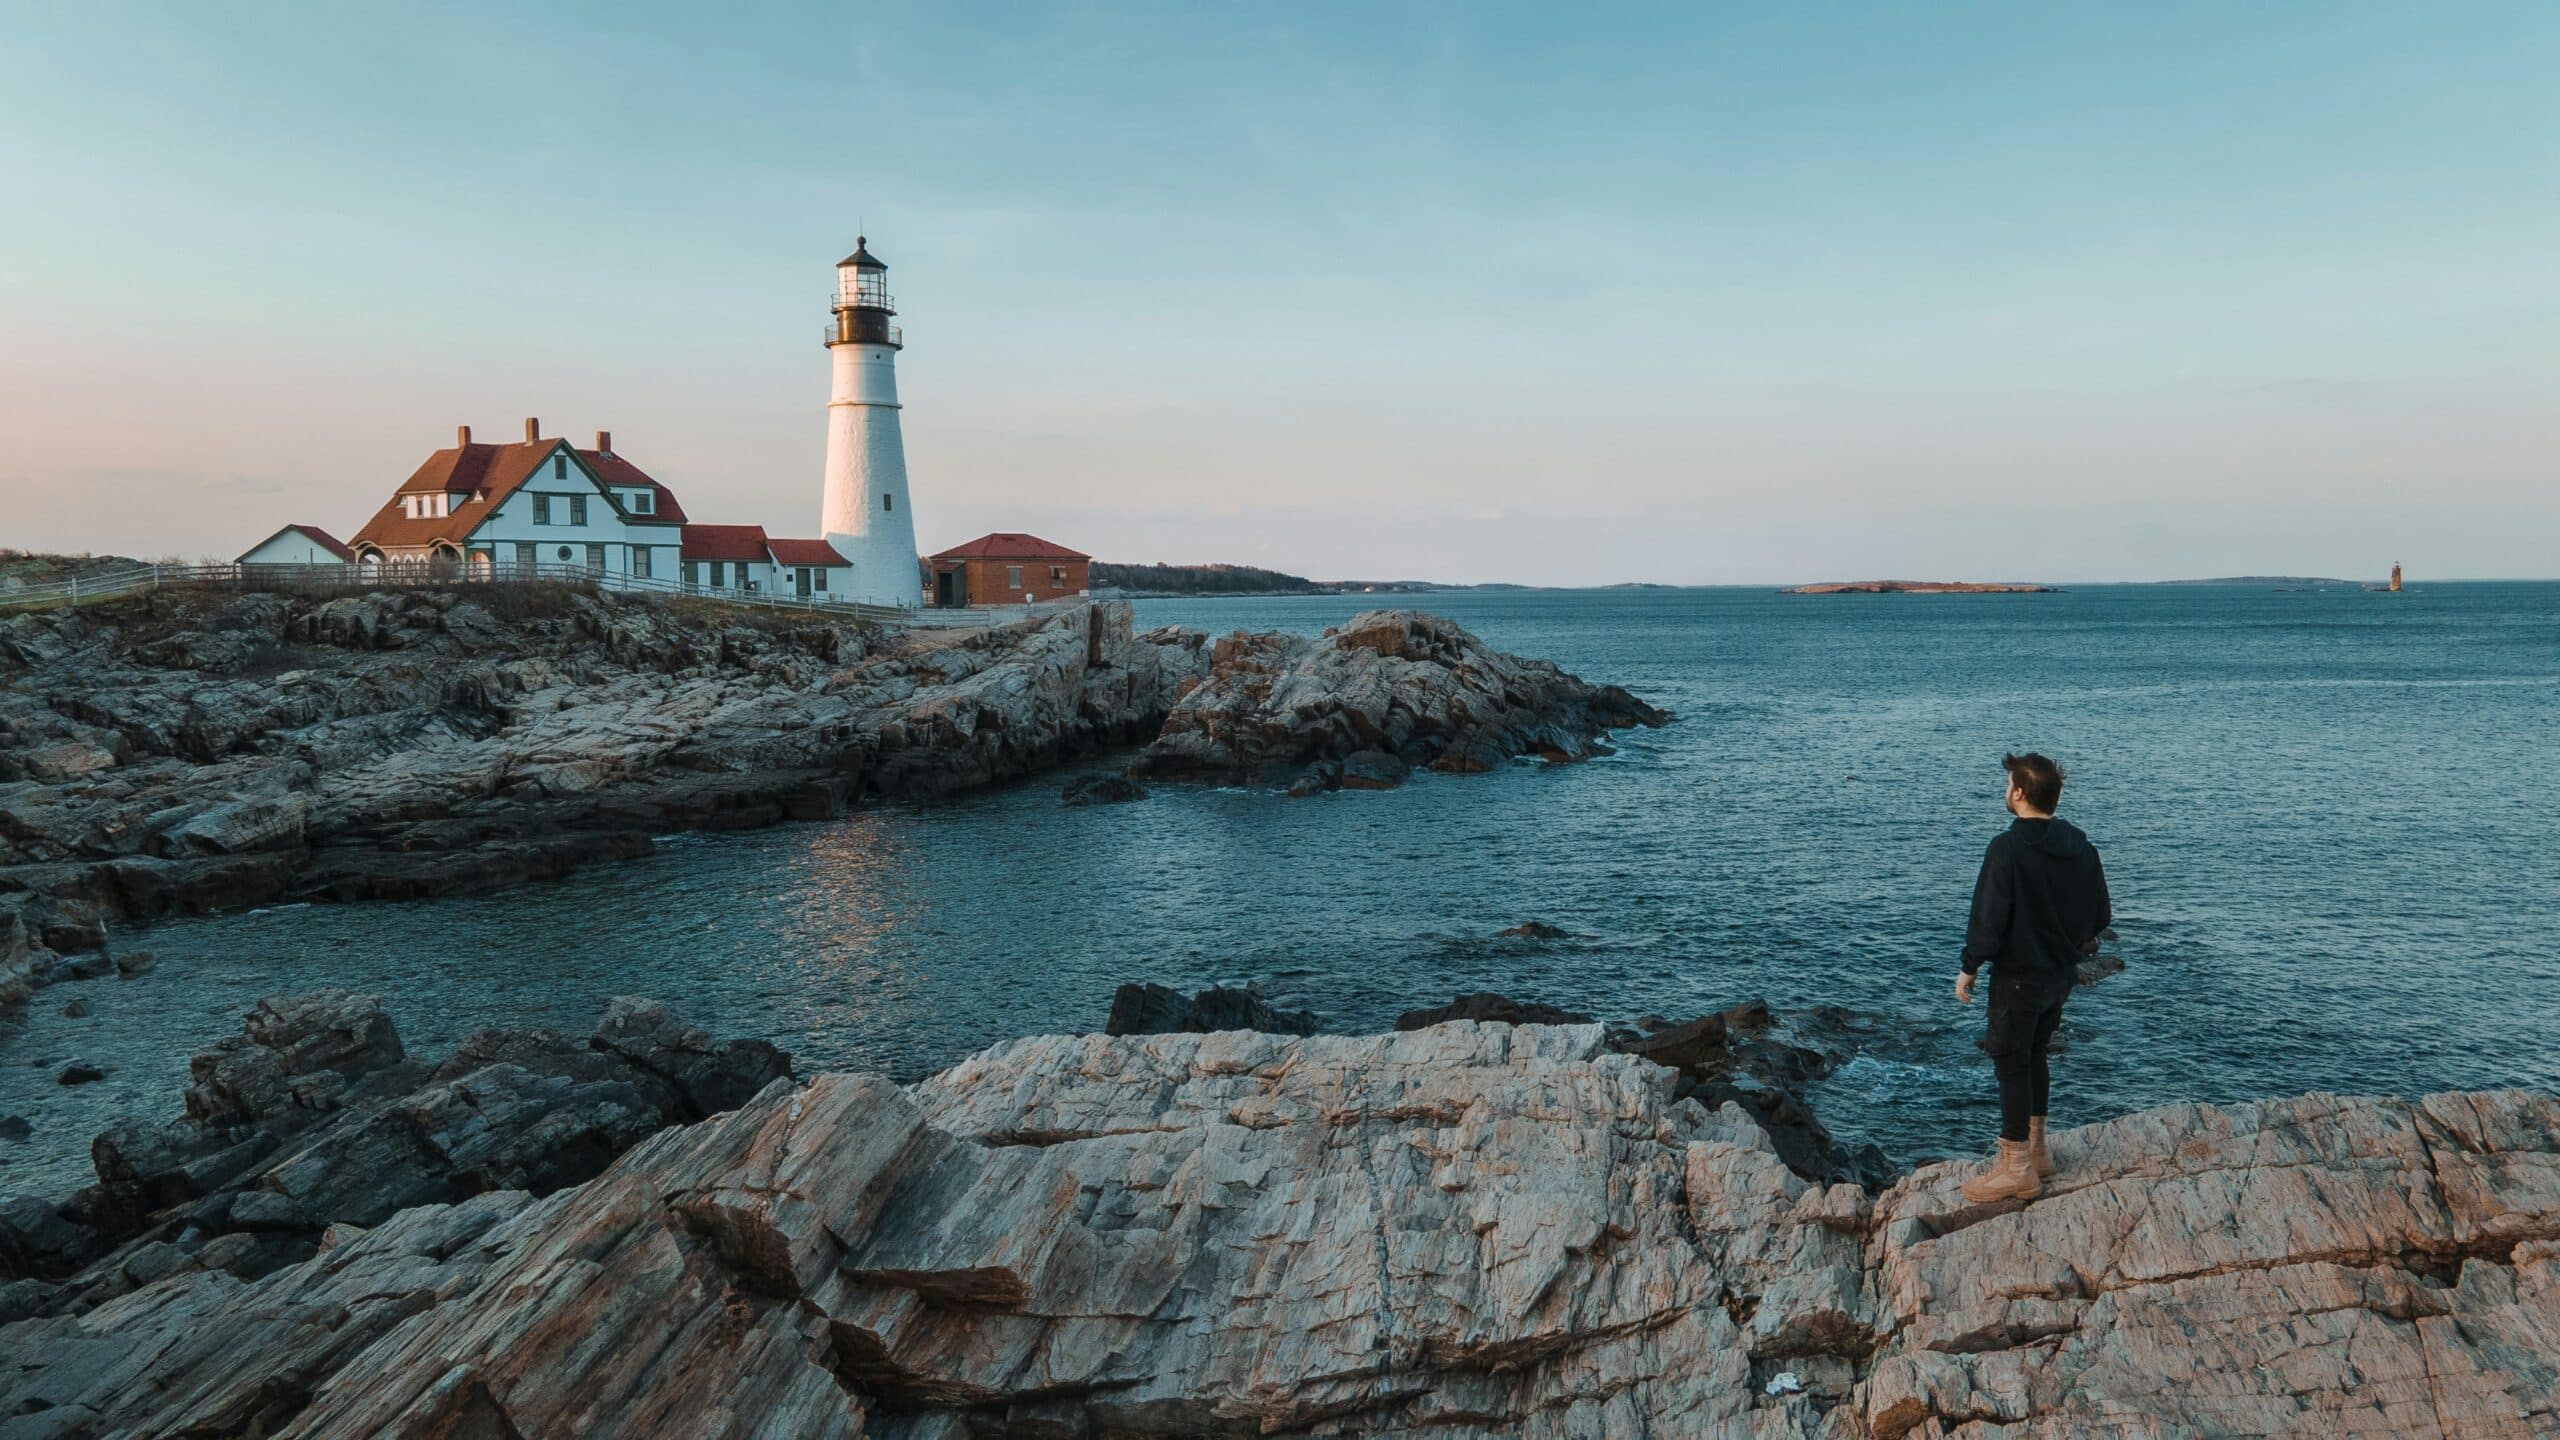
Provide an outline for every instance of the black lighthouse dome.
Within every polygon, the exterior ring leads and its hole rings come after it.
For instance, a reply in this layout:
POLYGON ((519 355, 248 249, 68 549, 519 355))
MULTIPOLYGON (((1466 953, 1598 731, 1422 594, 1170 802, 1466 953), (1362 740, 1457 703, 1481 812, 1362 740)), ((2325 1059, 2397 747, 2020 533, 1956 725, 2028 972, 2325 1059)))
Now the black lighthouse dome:
POLYGON ((856 250, 839 262, 839 268, 851 267, 859 270, 885 272, 888 267, 867 250, 867 237, 858 235, 856 250))

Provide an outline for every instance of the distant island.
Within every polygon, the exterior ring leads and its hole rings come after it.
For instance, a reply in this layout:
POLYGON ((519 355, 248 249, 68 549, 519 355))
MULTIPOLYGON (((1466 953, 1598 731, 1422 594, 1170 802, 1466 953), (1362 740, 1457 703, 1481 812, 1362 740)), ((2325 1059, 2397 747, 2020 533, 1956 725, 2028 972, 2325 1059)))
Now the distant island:
POLYGON ((1919 582, 1899 580, 1870 580, 1857 582, 1827 582, 1789 587, 1778 592, 1782 594, 1874 594, 1897 593, 1917 594, 2038 593, 2058 593, 2058 587, 2031 584, 1972 582, 1919 582))
POLYGON ((2270 586, 2292 587, 2313 586, 2353 586, 2363 582, 2331 577, 2284 576, 2277 575, 2238 576, 2144 582, 2154 584, 2189 585, 2270 586))
POLYGON ((1516 589, 1525 587, 1498 584, 1452 585, 1420 580, 1320 580, 1253 566, 1219 563, 1185 565, 1096 562, 1089 567, 1089 583, 1096 588, 1117 590, 1136 598, 1215 596, 1225 597, 1427 593, 1461 589, 1516 589))
POLYGON ((1261 595, 1317 595, 1338 593, 1338 587, 1303 577, 1251 566, 1223 564, 1179 565, 1096 562, 1089 567, 1089 582, 1093 587, 1117 589, 1136 596, 1261 595))

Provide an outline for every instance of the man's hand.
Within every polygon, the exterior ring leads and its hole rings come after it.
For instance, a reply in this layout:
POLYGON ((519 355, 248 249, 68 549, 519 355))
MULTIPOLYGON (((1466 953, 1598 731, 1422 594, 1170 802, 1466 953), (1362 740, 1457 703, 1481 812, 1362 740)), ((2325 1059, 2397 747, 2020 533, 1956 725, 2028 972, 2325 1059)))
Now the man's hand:
POLYGON ((1955 984, 1955 994, 1960 1004, 1970 1005, 1973 1001, 1973 995, 1976 977, 1973 972, 1960 972, 1955 984))

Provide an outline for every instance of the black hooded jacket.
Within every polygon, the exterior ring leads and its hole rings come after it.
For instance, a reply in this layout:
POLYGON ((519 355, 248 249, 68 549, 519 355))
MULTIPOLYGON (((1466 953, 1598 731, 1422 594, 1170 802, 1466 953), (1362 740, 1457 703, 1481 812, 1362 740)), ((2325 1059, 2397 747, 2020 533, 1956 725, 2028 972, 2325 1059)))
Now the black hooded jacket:
POLYGON ((2084 947, 2113 922, 2110 900, 2099 854, 2082 831, 2063 819, 2020 819, 1990 843, 1975 887, 1961 969, 1970 975, 1989 962, 2005 976, 2069 976, 2084 947))

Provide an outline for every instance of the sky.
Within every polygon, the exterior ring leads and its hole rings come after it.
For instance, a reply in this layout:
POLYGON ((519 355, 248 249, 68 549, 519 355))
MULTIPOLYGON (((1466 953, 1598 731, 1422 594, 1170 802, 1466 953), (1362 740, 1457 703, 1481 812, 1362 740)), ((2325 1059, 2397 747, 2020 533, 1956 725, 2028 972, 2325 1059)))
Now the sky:
POLYGON ((0 31, 0 547, 227 558, 291 520, 350 534, 459 423, 493 437, 606 430, 700 518, 816 530, 833 266, 862 231, 888 265, 908 344, 899 361, 913 507, 928 552, 994 529, 1032 531, 1110 560, 1251 563, 1324 578, 1748 584, 1877 577, 2085 581, 2264 573, 2445 578, 2560 575, 2560 8, 2546 4, 1208 5, 135 5, 10 3, 0 31))

